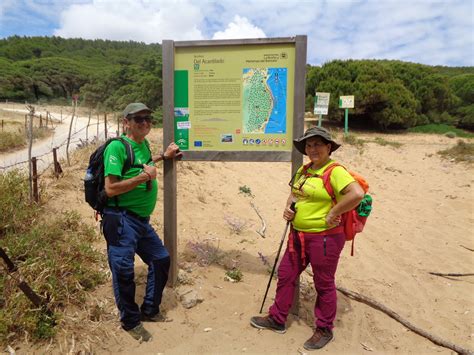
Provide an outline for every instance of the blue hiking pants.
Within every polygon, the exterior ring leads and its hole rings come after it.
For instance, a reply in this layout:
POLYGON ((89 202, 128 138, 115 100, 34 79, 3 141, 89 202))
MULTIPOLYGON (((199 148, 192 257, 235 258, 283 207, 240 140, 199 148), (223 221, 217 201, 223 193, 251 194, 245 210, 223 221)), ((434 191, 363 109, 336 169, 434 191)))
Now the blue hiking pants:
POLYGON ((141 323, 141 313, 152 316, 158 313, 162 298, 162 294, 167 282, 170 263, 169 254, 159 237, 149 222, 149 217, 143 218, 126 211, 112 208, 105 208, 102 222, 102 228, 106 240, 109 266, 112 274, 113 288, 116 303, 119 310, 122 327, 126 330, 134 328, 141 323), (134 260, 135 252, 148 266, 148 272, 145 296, 140 309, 135 301, 134 260))

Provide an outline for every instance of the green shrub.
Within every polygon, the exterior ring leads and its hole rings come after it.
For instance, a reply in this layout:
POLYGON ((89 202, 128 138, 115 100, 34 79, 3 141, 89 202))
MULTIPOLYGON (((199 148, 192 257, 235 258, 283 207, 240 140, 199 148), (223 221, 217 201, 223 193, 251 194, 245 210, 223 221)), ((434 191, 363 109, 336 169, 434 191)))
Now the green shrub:
POLYGON ((455 127, 451 125, 443 124, 431 124, 427 125, 419 126, 408 129, 409 132, 420 133, 440 134, 444 134, 448 132, 454 132, 458 137, 469 138, 474 138, 474 134, 455 127))

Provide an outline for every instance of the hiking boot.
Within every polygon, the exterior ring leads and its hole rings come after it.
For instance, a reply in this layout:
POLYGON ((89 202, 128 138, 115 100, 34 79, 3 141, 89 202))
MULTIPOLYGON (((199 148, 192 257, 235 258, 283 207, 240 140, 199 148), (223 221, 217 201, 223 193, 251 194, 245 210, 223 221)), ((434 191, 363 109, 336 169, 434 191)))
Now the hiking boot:
POLYGON ((141 342, 141 341, 145 341, 145 342, 149 341, 152 337, 152 335, 145 329, 141 323, 140 324, 133 328, 127 331, 133 338, 141 342))
POLYGON ((314 333, 311 338, 307 340, 304 344, 304 348, 307 350, 314 350, 323 348, 325 345, 333 339, 333 335, 332 331, 328 328, 323 328, 317 327, 314 333))
POLYGON ((269 329, 275 332, 281 334, 285 334, 286 330, 285 324, 281 324, 276 322, 270 315, 263 317, 256 316, 251 318, 250 323, 253 327, 260 329, 269 329))
POLYGON ((141 320, 145 322, 170 322, 173 320, 160 313, 158 313, 154 315, 147 315, 142 313, 141 316, 141 320))

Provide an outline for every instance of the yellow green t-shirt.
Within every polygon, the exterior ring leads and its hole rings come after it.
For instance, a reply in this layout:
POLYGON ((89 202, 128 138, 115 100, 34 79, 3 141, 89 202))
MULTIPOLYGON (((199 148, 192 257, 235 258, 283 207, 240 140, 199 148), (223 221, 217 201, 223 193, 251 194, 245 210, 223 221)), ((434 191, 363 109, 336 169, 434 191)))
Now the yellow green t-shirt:
MULTIPOLYGON (((151 215, 156 205, 158 188, 156 180, 152 180, 152 189, 148 191, 145 183, 140 184, 132 190, 123 194, 117 195, 118 207, 126 209, 142 217, 147 217, 151 215)), ((104 152, 104 176, 112 175, 117 176, 122 180, 129 179, 138 175, 143 171, 141 168, 131 168, 122 175, 122 171, 127 155, 125 145, 118 140, 114 140, 109 144, 104 152)), ((135 157, 133 164, 138 165, 147 163, 152 158, 148 146, 148 142, 144 141, 140 143, 134 141, 125 136, 121 137, 131 144, 135 157)), ((107 205, 111 207, 116 207, 116 198, 109 198, 107 205)), ((154 165, 151 161, 148 165, 154 165)))
MULTIPOLYGON (((325 219, 332 206, 332 200, 325 188, 321 177, 326 167, 335 162, 331 160, 325 165, 318 170, 308 169, 306 174, 302 175, 303 165, 296 173, 293 183, 292 191, 297 200, 295 207, 296 213, 293 222, 293 227, 297 230, 305 232, 321 232, 329 229, 325 219), (313 176, 308 177, 308 174, 313 176), (319 177, 313 175, 319 175, 319 177)), ((335 194, 337 202, 342 197, 341 192, 346 186, 355 181, 353 177, 341 166, 337 166, 332 171, 330 178, 330 182, 335 194)))

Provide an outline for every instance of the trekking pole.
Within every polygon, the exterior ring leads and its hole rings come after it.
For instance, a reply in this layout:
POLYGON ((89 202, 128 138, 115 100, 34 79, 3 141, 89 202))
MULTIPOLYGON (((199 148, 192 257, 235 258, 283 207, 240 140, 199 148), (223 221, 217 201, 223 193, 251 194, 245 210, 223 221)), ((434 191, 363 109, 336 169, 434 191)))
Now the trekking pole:
MULTIPOLYGON (((291 221, 287 221, 281 240, 279 247, 271 273, 267 286, 263 300, 261 306, 259 313, 261 314, 263 309, 264 304, 268 293, 275 270, 279 257, 282 248, 288 229, 290 222, 291 221)), ((295 203, 294 201, 289 208, 294 211, 295 203)))

